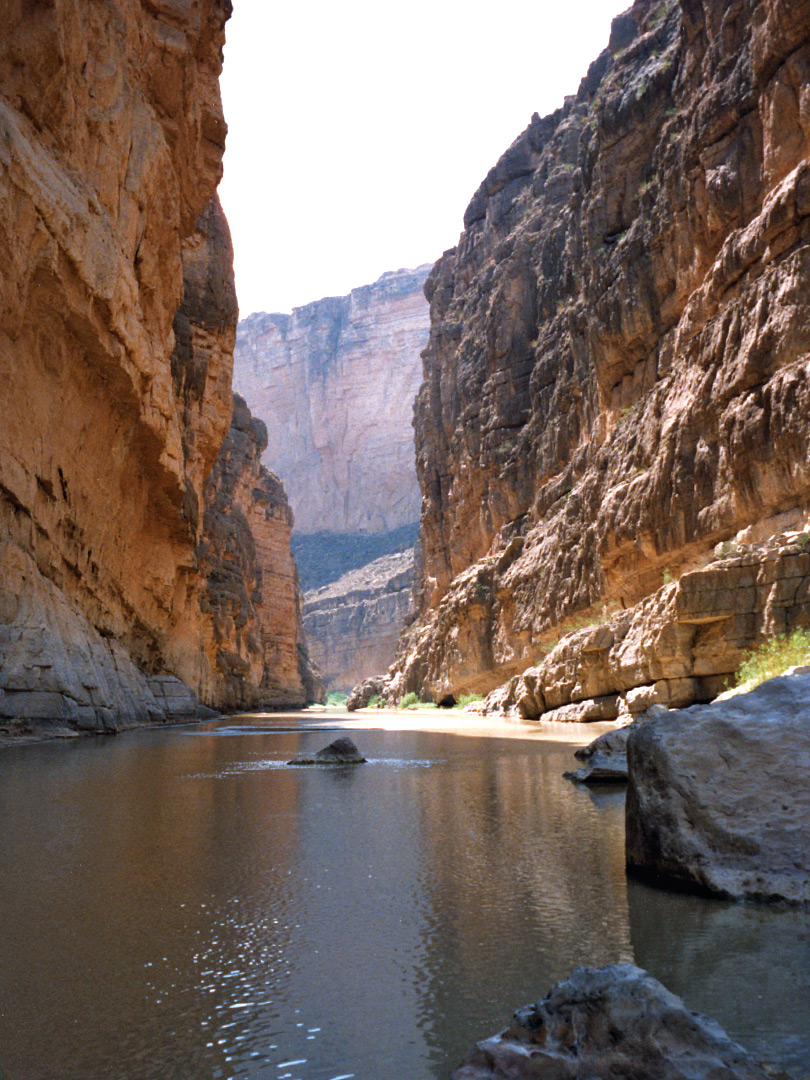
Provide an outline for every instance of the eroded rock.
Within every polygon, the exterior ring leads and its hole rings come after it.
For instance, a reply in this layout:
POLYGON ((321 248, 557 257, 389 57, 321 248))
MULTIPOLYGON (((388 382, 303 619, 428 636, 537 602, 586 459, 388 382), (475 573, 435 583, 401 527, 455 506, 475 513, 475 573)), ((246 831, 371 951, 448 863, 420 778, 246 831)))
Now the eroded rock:
MULTIPOLYGON (((231 374, 237 313, 228 227, 214 193, 221 175, 225 133, 218 84, 230 0, 193 4, 144 4, 131 0, 98 6, 51 0, 46 5, 10 6, 0 41, 0 289, 0 370, 5 405, 0 433, 0 676, 7 709, 32 722, 63 722, 78 730, 111 730, 137 722, 194 715, 196 697, 217 705, 233 703, 230 681, 220 673, 212 641, 243 639, 232 655, 242 662, 244 641, 256 628, 234 620, 226 602, 217 612, 199 565, 208 478, 232 421, 231 374)), ((296 630, 285 612, 278 633, 293 635, 277 652, 297 652, 296 630)), ((276 667, 278 636, 271 640, 259 672, 276 667)), ((245 488, 244 515, 262 516, 245 488)), ((278 574, 289 576, 287 549, 278 574)), ((258 541, 258 560, 273 548, 258 541)), ((276 572, 271 562, 262 567, 266 580, 276 572)), ((300 698, 300 680, 286 702, 300 698)), ((275 545, 284 547, 286 521, 275 545)))
POLYGON ((804 780, 810 766, 810 675, 799 674, 772 679, 746 694, 653 717, 631 733, 627 745, 629 782, 626 807, 628 868, 654 882, 739 899, 781 900, 793 903, 810 904, 810 792, 804 780))
POLYGON ((452 1080, 588 1080, 592 1078, 641 1077, 659 1080, 766 1080, 767 1075, 741 1047, 730 1040, 715 1021, 687 1009, 683 1002, 640 968, 630 964, 615 964, 602 969, 576 968, 569 979, 555 985, 543 1000, 516 1011, 512 1025, 500 1034, 477 1044, 452 1074, 452 1080))
POLYGON ((384 692, 385 681, 382 676, 373 676, 365 680, 353 688, 347 700, 346 707, 348 711, 354 711, 358 709, 367 707, 374 697, 378 697, 384 692))
POLYGON ((749 650, 768 638, 810 623, 810 542, 805 534, 790 533, 746 547, 683 575, 678 582, 665 586, 632 608, 616 612, 607 622, 567 634, 541 661, 486 697, 485 711, 513 713, 527 719, 556 719, 572 721, 609 720, 624 716, 630 718, 655 707, 678 708, 714 699, 730 683, 749 650))
POLYGON ((349 690, 375 673, 387 669, 395 657, 398 638, 411 607, 414 564, 413 550, 384 557, 346 575, 329 585, 305 593, 302 612, 304 632, 310 654, 321 672, 327 689, 349 690))
MULTIPOLYGON (((412 690, 438 697, 465 689, 486 692, 533 664, 556 627, 607 604, 630 607, 741 531, 804 526, 810 504, 810 303, 806 283, 810 274, 810 112, 806 106, 810 52, 810 9, 772 0, 740 0, 731 10, 699 3, 641 0, 615 21, 610 43, 560 110, 544 118, 537 116, 495 165, 468 206, 459 243, 438 261, 425 286, 431 305, 431 331, 415 413, 417 471, 421 488, 424 573, 419 624, 409 631, 392 677, 393 697, 412 690)), ((625 688, 654 685, 654 699, 682 674, 639 676, 625 688)), ((611 686, 580 697, 616 692, 611 686)))

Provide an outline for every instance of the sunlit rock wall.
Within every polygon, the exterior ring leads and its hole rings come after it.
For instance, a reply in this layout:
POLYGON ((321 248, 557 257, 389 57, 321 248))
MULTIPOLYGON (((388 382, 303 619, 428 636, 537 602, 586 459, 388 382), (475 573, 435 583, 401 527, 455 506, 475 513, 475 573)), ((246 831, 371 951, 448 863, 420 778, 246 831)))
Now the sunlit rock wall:
POLYGON ((420 620, 404 643, 393 679, 396 690, 429 688, 434 694, 491 688, 535 661, 558 626, 576 613, 595 612, 605 603, 630 606, 739 530, 801 526, 810 500, 810 159, 810 9, 780 0, 738 0, 730 5, 686 0, 640 0, 614 22, 609 46, 558 112, 532 121, 491 171, 468 206, 459 245, 440 259, 425 286, 431 305, 431 331, 415 418, 424 565, 420 620))
POLYGON ((412 420, 413 401, 422 379, 421 352, 428 340, 428 308, 422 289, 430 266, 387 273, 374 284, 355 289, 347 296, 327 298, 295 309, 291 315, 255 313, 239 323, 235 353, 234 387, 268 426, 268 445, 264 461, 282 477, 294 511, 296 532, 385 533, 419 519, 419 492, 415 474, 412 420))
POLYGON ((6 405, 0 430, 0 536, 5 554, 0 574, 0 685, 6 693, 5 715, 47 720, 61 709, 86 726, 108 726, 167 714, 146 693, 145 675, 173 675, 206 700, 218 704, 219 685, 206 648, 210 618, 200 610, 204 583, 198 564, 204 485, 231 422, 231 368, 236 316, 227 228, 214 198, 225 139, 218 84, 230 0, 210 0, 192 5, 122 0, 103 5, 52 0, 6 9, 0 43, 0 365, 6 405))

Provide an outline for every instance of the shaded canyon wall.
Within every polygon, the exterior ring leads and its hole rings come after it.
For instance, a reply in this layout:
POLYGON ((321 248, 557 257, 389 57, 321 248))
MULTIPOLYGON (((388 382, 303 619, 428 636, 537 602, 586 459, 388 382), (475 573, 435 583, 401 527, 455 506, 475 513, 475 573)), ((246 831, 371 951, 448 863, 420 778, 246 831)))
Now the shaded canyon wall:
POLYGON ((715 545, 754 527, 760 536, 804 525, 810 503, 810 310, 807 285, 810 269, 810 11, 779 0, 740 0, 722 5, 694 0, 641 0, 613 23, 610 43, 561 110, 532 122, 490 172, 467 208, 459 245, 440 259, 427 281, 432 326, 415 418, 424 568, 419 620, 409 632, 391 678, 393 691, 418 690, 436 695, 490 689, 537 661, 572 617, 632 606, 672 577, 696 568, 715 545))

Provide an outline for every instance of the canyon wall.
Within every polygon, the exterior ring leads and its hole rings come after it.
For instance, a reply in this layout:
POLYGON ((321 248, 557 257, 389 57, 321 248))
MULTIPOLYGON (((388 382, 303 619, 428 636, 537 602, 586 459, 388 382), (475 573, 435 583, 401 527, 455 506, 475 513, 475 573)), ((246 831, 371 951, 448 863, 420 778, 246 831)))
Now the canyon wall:
POLYGON ((402 561, 411 559, 419 512, 419 492, 415 471, 412 422, 413 402, 422 379, 421 352, 427 342, 429 311, 422 289, 430 266, 386 273, 374 284, 354 289, 348 296, 327 298, 295 309, 291 315, 257 313, 238 323, 233 383, 268 428, 266 459, 283 479, 295 515, 293 546, 307 598, 304 613, 307 636, 328 688, 349 688, 364 677, 384 671, 394 658, 396 641, 410 600, 401 572, 402 561), (375 561, 386 557, 393 562, 392 578, 375 561))
POLYGON ((417 469, 422 493, 420 618, 407 633, 389 683, 395 695, 411 689, 438 695, 493 688, 537 661, 572 617, 636 604, 670 578, 697 567, 715 545, 753 529, 761 537, 806 523, 810 500, 810 10, 779 0, 640 0, 613 22, 610 43, 561 110, 532 122, 492 169, 468 206, 459 245, 441 258, 426 282, 432 324, 415 415, 417 469))
POLYGON ((361 681, 386 671, 395 655, 397 642, 411 608, 414 573, 414 554, 412 549, 382 557, 341 577, 332 583, 304 593, 303 625, 309 652, 329 689, 349 691, 361 681))
POLYGON ((46 723, 57 719, 95 729, 168 716, 161 687, 174 685, 192 708, 195 695, 214 705, 232 703, 232 688, 211 660, 217 635, 206 578, 200 571, 206 481, 229 430, 232 413, 231 378, 236 309, 227 226, 215 198, 225 138, 218 83, 229 0, 211 0, 190 6, 158 1, 117 0, 104 6, 49 0, 7 11, 0 48, 0 276, 0 361, 6 405, 0 436, 0 715, 46 723))
POLYGON ((327 298, 295 309, 291 315, 255 313, 239 323, 235 352, 234 387, 269 427, 265 462, 278 472, 289 494, 298 533, 383 534, 419 520, 419 494, 414 465, 412 405, 422 378, 420 354, 428 339, 428 308, 422 289, 430 266, 384 274, 376 283, 353 290, 348 296, 327 298))

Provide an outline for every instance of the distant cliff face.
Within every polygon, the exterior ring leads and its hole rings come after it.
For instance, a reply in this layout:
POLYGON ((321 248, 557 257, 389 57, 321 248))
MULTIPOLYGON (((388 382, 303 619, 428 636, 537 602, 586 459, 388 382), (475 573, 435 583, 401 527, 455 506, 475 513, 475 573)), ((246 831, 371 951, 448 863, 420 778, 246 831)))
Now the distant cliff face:
POLYGON ((0 690, 0 715, 44 720, 56 716, 92 729, 166 714, 147 677, 172 674, 211 703, 223 703, 222 684, 210 661, 211 613, 201 609, 206 583, 199 570, 206 481, 232 422, 231 373, 236 311, 227 226, 215 198, 226 131, 217 83, 230 0, 210 0, 196 5, 120 0, 101 6, 54 1, 7 11, 0 46, 0 277, 0 366, 6 403, 0 433, 0 690))
POLYGON ((239 324, 235 354, 234 387, 268 426, 268 445, 264 460, 283 479, 294 511, 296 532, 385 533, 419 519, 419 495, 414 466, 412 404, 422 379, 421 352, 428 339, 428 307, 422 291, 429 265, 411 271, 403 270, 385 274, 375 284, 353 290, 348 296, 329 298, 295 309, 292 315, 253 314, 239 324))
POLYGON ((309 591, 304 595, 303 624, 308 650, 322 675, 326 688, 348 691, 363 680, 386 671, 395 654, 398 638, 411 608, 414 566, 414 556, 412 550, 382 557, 322 588, 309 591))
POLYGON ((656 589, 668 572, 686 569, 717 543, 753 526, 763 535, 805 521, 810 500, 810 11, 778 0, 738 0, 730 5, 686 0, 640 0, 614 23, 610 44, 559 112, 533 121, 494 167, 469 205, 459 246, 439 260, 427 283, 432 325, 415 419, 424 566, 420 622, 411 632, 393 679, 399 690, 429 687, 435 694, 490 688, 537 659, 544 641, 570 616, 608 602, 628 606, 656 589))

